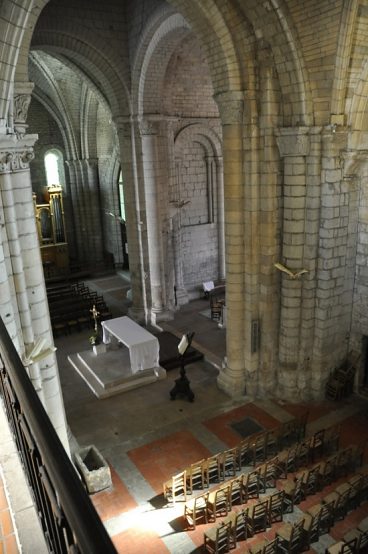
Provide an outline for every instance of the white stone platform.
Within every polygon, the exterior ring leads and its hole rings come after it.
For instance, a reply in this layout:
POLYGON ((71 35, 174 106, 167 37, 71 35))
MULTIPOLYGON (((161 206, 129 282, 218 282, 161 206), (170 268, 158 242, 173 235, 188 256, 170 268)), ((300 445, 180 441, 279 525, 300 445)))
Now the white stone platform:
POLYGON ((110 349, 109 347, 106 352, 95 355, 92 349, 68 356, 68 361, 84 380, 96 396, 101 399, 125 392, 157 381, 166 378, 166 370, 160 366, 153 368, 141 370, 133 374, 131 370, 129 351, 126 347, 121 347, 110 349))

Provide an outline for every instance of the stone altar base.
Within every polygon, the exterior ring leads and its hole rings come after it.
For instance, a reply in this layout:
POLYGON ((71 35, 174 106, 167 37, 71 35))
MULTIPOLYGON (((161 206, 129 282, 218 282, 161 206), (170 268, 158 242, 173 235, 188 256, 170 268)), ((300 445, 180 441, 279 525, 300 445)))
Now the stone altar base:
POLYGON ((132 375, 128 348, 122 347, 115 349, 109 349, 105 352, 97 355, 90 350, 68 356, 68 361, 84 380, 96 396, 101 399, 125 392, 157 381, 166 378, 166 371, 161 366, 143 370, 132 375))

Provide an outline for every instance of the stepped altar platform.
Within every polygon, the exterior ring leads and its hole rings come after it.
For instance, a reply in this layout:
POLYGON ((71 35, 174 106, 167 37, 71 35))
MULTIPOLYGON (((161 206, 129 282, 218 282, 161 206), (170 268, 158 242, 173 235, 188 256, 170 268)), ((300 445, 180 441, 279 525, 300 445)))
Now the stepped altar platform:
POLYGON ((128 317, 122 317, 103 322, 104 345, 100 345, 94 350, 88 350, 68 356, 68 361, 84 380, 96 396, 101 399, 115 395, 136 388, 150 384, 160 379, 166 378, 166 370, 159 365, 159 343, 157 338, 128 317))

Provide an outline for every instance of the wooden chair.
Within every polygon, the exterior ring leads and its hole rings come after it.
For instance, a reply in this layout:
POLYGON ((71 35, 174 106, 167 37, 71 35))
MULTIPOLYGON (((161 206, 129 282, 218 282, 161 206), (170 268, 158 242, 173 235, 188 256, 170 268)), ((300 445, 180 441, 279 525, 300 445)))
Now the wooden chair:
POLYGON ((249 536, 252 536, 257 533, 261 532, 266 531, 267 527, 269 523, 269 512, 268 499, 260 501, 248 507, 247 516, 246 514, 247 531, 249 536))
POLYGON ((293 524, 289 523, 286 523, 279 528, 276 532, 276 536, 279 540, 278 549, 279 547, 279 552, 287 554, 298 554, 303 551, 303 541, 304 537, 303 533, 304 523, 304 519, 301 519, 300 521, 293 524))
POLYGON ((300 479, 292 480, 291 479, 286 481, 283 485, 284 497, 284 513, 290 513, 294 511, 294 506, 302 501, 303 497, 302 483, 300 479))
POLYGON ((166 500, 171 500, 174 505, 178 497, 182 499, 187 500, 186 477, 186 470, 177 474, 163 484, 163 493, 166 500))
POLYGON ((296 445, 295 464, 295 468, 297 469, 308 466, 310 459, 310 447, 309 449, 310 440, 303 440, 296 445))
POLYGON ((368 552, 368 530, 364 531, 360 530, 359 527, 346 533, 343 538, 344 542, 348 543, 356 538, 356 552, 363 553, 361 554, 368 552))
POLYGON ((355 554, 358 552, 357 549, 357 539, 353 539, 353 540, 347 542, 343 541, 338 541, 340 542, 335 543, 326 549, 326 554, 355 554))
POLYGON ((320 532, 319 529, 319 513, 312 515, 304 512, 303 516, 304 522, 302 532, 302 544, 304 550, 310 550, 311 544, 318 541, 320 532))
POLYGON ((220 455, 216 454, 206 459, 203 465, 204 471, 205 483, 208 488, 211 481, 220 482, 221 478, 220 455))
POLYGON ((303 473, 302 482, 303 497, 306 498, 311 495, 315 494, 318 491, 320 482, 320 465, 318 464, 311 468, 307 470, 303 473))
POLYGON ((321 489, 330 484, 335 480, 337 460, 337 456, 338 455, 334 454, 320 463, 319 478, 319 488, 321 489))
POLYGON ((184 517, 191 528, 195 529, 197 524, 201 522, 206 523, 208 522, 207 502, 208 494, 209 493, 205 493, 194 498, 186 502, 184 510, 184 517))
POLYGON ((233 505, 238 504, 243 504, 244 502, 243 491, 244 493, 243 484, 243 476, 242 474, 237 477, 233 478, 229 483, 229 509, 231 510, 233 505))
POLYGON ((266 539, 257 543, 256 545, 250 547, 249 549, 249 553, 252 554, 277 554, 278 552, 278 545, 279 541, 278 537, 276 537, 272 540, 270 540, 266 539))
POLYGON ((226 476, 235 476, 237 468, 238 463, 237 462, 237 447, 230 449, 223 452, 219 457, 219 461, 222 478, 224 480, 226 476))
POLYGON ((231 524, 231 530, 233 542, 235 545, 238 541, 247 539, 247 528, 246 521, 247 509, 244 509, 239 512, 232 511, 224 518, 223 522, 227 523, 230 522, 231 524))
POLYGON ((283 520, 284 508, 284 491, 282 490, 276 492, 268 497, 267 502, 268 500, 268 518, 269 526, 276 522, 280 522, 283 520))
POLYGON ((313 462, 318 458, 323 457, 324 451, 324 443, 325 429, 321 429, 315 433, 311 438, 309 445, 310 461, 313 462))
POLYGON ((252 440, 249 438, 245 438, 247 439, 243 439, 237 447, 237 462, 239 469, 242 467, 250 465, 252 458, 252 440))
POLYGON ((298 447, 294 446, 287 449, 279 453, 277 457, 278 461, 278 477, 282 479, 287 479, 287 475, 291 472, 295 472, 297 468, 297 461, 298 447))
POLYGON ((298 434, 298 428, 297 421, 295 418, 283 423, 280 427, 279 438, 280 436, 280 448, 286 448, 290 446, 297 440, 298 434))
POLYGON ((266 444, 266 459, 270 457, 274 456, 278 453, 280 449, 279 446, 280 438, 279 434, 279 430, 278 428, 266 431, 266 436, 265 440, 266 444))
POLYGON ((187 493, 192 494, 195 488, 200 489, 205 489, 205 484, 204 465, 205 461, 204 459, 190 465, 186 470, 187 493))
POLYGON ((257 470, 256 470, 243 474, 243 498, 245 503, 251 498, 259 498, 260 489, 259 478, 259 474, 257 470))
POLYGON ((319 531, 320 535, 324 534, 329 532, 330 528, 334 525, 334 515, 333 511, 334 505, 331 505, 331 503, 317 503, 309 508, 306 513, 314 517, 318 516, 319 531))
POLYGON ((265 493, 268 488, 273 488, 276 486, 277 468, 275 462, 271 460, 271 461, 264 463, 257 467, 257 470, 259 474, 259 480, 260 492, 265 493))
POLYGON ((230 502, 229 501, 229 486, 227 485, 209 493, 207 499, 207 508, 208 516, 212 521, 216 521, 216 516, 225 516, 228 514, 230 502))
POLYGON ((207 530, 204 534, 204 547, 206 552, 213 554, 219 554, 225 552, 229 552, 231 545, 232 537, 231 522, 223 523, 213 528, 207 530))
POLYGON ((265 432, 257 436, 254 440, 252 446, 252 455, 253 461, 252 459, 253 466, 255 466, 259 463, 264 462, 266 458, 266 445, 267 433, 265 432))

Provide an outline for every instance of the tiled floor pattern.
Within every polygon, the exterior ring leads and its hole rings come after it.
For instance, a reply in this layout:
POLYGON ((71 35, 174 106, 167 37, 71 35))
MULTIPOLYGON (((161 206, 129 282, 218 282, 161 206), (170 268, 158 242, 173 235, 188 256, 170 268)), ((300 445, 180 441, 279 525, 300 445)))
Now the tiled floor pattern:
MULTIPOLYGON (((184 552, 202 552, 203 534, 205 530, 215 524, 200 525, 193 531, 186 531, 183 516, 183 503, 178 502, 175 508, 166 507, 161 495, 163 482, 174 473, 210 454, 207 449, 188 430, 174 433, 161 439, 156 440, 128 452, 129 457, 138 469, 142 476, 157 494, 156 498, 147 499, 151 506, 144 505, 131 510, 131 520, 127 517, 124 521, 125 529, 113 535, 114 544, 119 552, 133 554, 144 552, 171 552, 180 554, 184 552), (168 549, 167 534, 176 537, 168 549), (179 539, 186 535, 190 540, 185 541, 181 548, 179 539)), ((234 436, 235 432, 229 427, 229 423, 237 421, 247 416, 252 417, 264 427, 269 428, 277 426, 278 421, 253 403, 246 404, 203 422, 208 428, 230 447, 240 440, 234 436)), ((368 503, 366 502, 331 529, 330 536, 324 534, 323 541, 310 551, 310 554, 324 552, 325 545, 340 539, 348 530, 356 526, 361 519, 368 516, 368 503)), ((342 423, 341 436, 341 446, 368 439, 368 423, 364 414, 358 414, 348 418, 342 423)), ((109 517, 113 518, 119 508, 112 500, 112 492, 103 492, 91 498, 97 506, 103 520, 109 517), (101 507, 106 504, 105 510, 101 507)), ((336 481, 332 485, 301 503, 291 516, 287 515, 284 520, 293 520, 337 486, 340 481, 336 481)), ((310 421, 316 421, 316 417, 327 416, 336 406, 329 403, 320 403, 312 406, 310 421)), ((272 538, 276 530, 282 524, 278 523, 273 525, 266 533, 261 533, 247 541, 248 546, 265 537, 272 538)), ((305 411, 306 405, 285 405, 284 408, 292 415, 299 415, 305 411)), ((233 553, 248 552, 244 542, 239 542, 233 553)), ((114 475, 114 487, 120 487, 124 495, 125 488, 114 475)), ((368 451, 364 461, 368 463, 368 451)), ((128 509, 126 504, 123 511, 128 509)))
POLYGON ((12 521, 11 515, 5 491, 3 481, 0 474, 0 554, 19 554, 19 551, 15 534, 12 521))
MULTIPOLYGON (((113 486, 111 490, 98 493, 91 497, 118 551, 125 554, 158 553, 187 554, 202 551, 204 529, 214 524, 199 525, 195 531, 185 531, 183 516, 183 503, 178 502, 174 508, 166 506, 161 495, 162 485, 173 473, 206 456, 237 444, 241 439, 230 425, 249 417, 267 429, 274 427, 280 422, 302 414, 309 409, 309 424, 311 432, 337 421, 342 422, 341 445, 368 439, 368 418, 358 412, 368 410, 361 397, 353 397, 341 407, 329 401, 311 404, 290 404, 277 399, 272 400, 262 399, 252 402, 246 397, 239 401, 231 400, 216 387, 216 370, 206 362, 188 365, 192 389, 196 392, 195 402, 191 404, 184 400, 169 401, 168 393, 178 373, 173 370, 168 375, 168 380, 102 401, 97 400, 81 379, 75 375, 66 361, 66 354, 85 349, 86 338, 81 334, 58 339, 58 359, 68 423, 80 446, 94 443, 111 465, 113 486)), ((194 344, 218 367, 226 352, 224 329, 220 329, 215 323, 199 314, 207 305, 206 300, 197 300, 182 307, 173 320, 161 326, 180 336, 184 332, 195 331, 194 344)), ((115 318, 126 313, 130 302, 122 301, 121 290, 127 287, 125 279, 119 292, 119 278, 106 277, 88 284, 111 301, 115 318)), ((368 512, 367 502, 332 529, 330 535, 325 535, 312 552, 323 554, 325 546, 342 537, 347 527, 354 527, 368 512)), ((319 500, 320 495, 306 500, 296 508, 294 517, 319 500)), ((266 536, 272 537, 280 522, 265 533, 248 540, 248 545, 266 536)), ((248 552, 244 542, 234 552, 248 552)))

